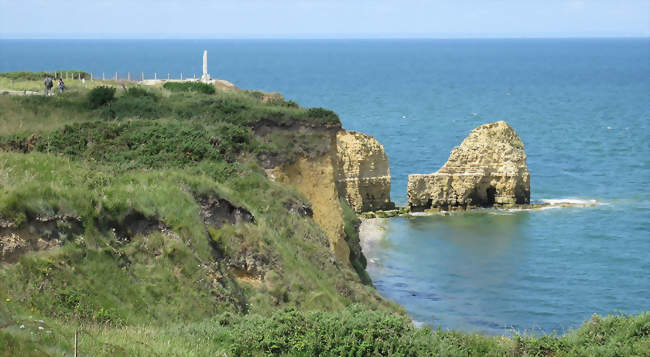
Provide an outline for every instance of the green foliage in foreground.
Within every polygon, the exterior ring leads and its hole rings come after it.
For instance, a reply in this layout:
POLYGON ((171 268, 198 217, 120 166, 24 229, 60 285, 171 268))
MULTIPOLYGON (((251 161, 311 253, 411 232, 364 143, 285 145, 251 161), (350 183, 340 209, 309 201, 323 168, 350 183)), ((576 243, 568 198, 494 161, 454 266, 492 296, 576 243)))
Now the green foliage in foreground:
POLYGON ((166 324, 148 324, 120 327, 69 324, 57 319, 43 318, 37 313, 12 308, 13 301, 0 305, 0 354, 0 355, 49 356, 71 353, 74 329, 80 330, 80 350, 85 355, 136 356, 201 356, 216 355, 239 356, 283 355, 318 356, 513 356, 647 356, 650 349, 650 314, 646 313, 635 316, 594 316, 579 328, 564 335, 496 337, 442 330, 419 329, 414 327, 407 318, 382 311, 375 311, 359 306, 352 306, 337 312, 301 312, 291 308, 278 310, 267 316, 224 313, 199 322, 166 324))
POLYGON ((214 94, 216 91, 214 86, 210 84, 199 82, 166 82, 162 87, 173 92, 196 92, 206 94, 214 94))

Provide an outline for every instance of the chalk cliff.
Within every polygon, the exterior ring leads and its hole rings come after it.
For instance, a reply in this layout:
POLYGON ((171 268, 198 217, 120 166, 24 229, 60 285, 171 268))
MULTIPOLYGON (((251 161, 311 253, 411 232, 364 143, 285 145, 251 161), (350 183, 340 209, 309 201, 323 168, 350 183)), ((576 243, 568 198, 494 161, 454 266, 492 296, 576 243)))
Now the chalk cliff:
POLYGON ((390 209, 394 207, 390 200, 390 187, 391 181, 388 160, 383 147, 374 137, 354 131, 340 130, 337 134, 337 170, 336 185, 339 193, 356 212, 363 212, 390 209))
POLYGON ((468 137, 457 147, 453 149, 447 162, 440 170, 433 174, 419 174, 409 175, 408 190, 408 203, 412 210, 420 210, 432 208, 471 208, 477 206, 506 206, 516 204, 526 204, 530 202, 530 177, 526 163, 526 156, 523 143, 515 131, 504 121, 482 125, 471 131, 468 137))

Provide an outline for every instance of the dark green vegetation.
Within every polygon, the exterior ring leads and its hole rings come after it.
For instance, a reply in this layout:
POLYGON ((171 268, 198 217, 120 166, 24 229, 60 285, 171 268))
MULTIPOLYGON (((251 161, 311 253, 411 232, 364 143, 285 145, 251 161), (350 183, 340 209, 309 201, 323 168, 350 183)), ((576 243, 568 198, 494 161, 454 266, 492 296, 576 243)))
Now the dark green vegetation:
POLYGON ((293 160, 299 155, 315 157, 329 150, 331 133, 341 126, 335 114, 325 109, 305 109, 283 99, 256 92, 218 90, 212 94, 168 90, 163 88, 87 89, 72 87, 67 94, 51 97, 0 97, 0 299, 0 356, 71 354, 74 330, 79 329, 82 355, 263 355, 268 354, 311 355, 569 355, 641 355, 649 349, 650 316, 595 318, 567 336, 496 338, 470 334, 414 328, 401 309, 383 300, 370 285, 359 243, 357 216, 344 204, 345 235, 351 249, 350 262, 337 262, 329 250, 327 237, 305 210, 310 204, 291 187, 268 180, 263 169, 293 160))
MULTIPOLYGON (((87 96, 87 101, 89 109, 97 109, 105 105, 109 104, 114 100, 115 96, 116 89, 112 87, 106 86, 100 86, 90 90, 87 96)), ((138 89, 136 88, 129 88, 129 90, 134 89, 138 89)))
MULTIPOLYGON (((536 337, 517 336, 511 337, 489 337, 477 334, 414 328, 408 318, 383 311, 374 311, 359 305, 353 305, 339 311, 324 311, 302 312, 292 308, 281 308, 268 315, 222 313, 197 322, 169 324, 163 327, 149 324, 113 328, 91 325, 81 326, 80 339, 81 352, 87 355, 135 356, 163 355, 182 356, 212 356, 216 355, 239 356, 286 355, 311 356, 372 356, 379 355, 414 356, 647 356, 650 349, 650 313, 634 316, 594 316, 579 328, 563 336, 548 335, 536 337)), ((39 321, 40 315, 26 311, 11 316, 17 320, 0 333, 0 356, 4 345, 6 355, 36 356, 69 354, 73 347, 74 330, 79 326, 62 323, 59 319, 39 321)), ((0 315, 12 302, 0 308, 0 315)))
POLYGON ((166 82, 162 87, 173 92, 194 92, 206 94, 214 94, 216 91, 214 86, 210 84, 199 82, 166 82))

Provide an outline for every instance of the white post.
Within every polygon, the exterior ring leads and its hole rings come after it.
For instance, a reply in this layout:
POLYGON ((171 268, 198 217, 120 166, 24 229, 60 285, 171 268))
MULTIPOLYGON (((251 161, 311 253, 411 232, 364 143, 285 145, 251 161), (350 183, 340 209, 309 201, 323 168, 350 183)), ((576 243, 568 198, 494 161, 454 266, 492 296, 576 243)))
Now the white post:
POLYGON ((119 80, 118 79, 118 74, 119 73, 115 72, 115 81, 119 80))
POLYGON ((105 74, 106 73, 102 72, 102 80, 105 80, 105 74))
POLYGON ((181 82, 183 79, 183 74, 181 71, 180 76, 181 82))
POLYGON ((168 80, 170 80, 170 73, 168 73, 168 80))
POLYGON ((195 79, 196 79, 196 75, 194 72, 193 77, 195 79))
POLYGON ((144 80, 144 74, 142 71, 141 76, 143 82, 144 80))
POLYGON ((90 80, 93 81, 93 73, 90 73, 90 80))
POLYGON ((157 80, 157 72, 155 72, 154 75, 154 79, 157 80))
POLYGON ((130 72, 128 72, 127 76, 127 80, 130 81, 131 79, 130 72))

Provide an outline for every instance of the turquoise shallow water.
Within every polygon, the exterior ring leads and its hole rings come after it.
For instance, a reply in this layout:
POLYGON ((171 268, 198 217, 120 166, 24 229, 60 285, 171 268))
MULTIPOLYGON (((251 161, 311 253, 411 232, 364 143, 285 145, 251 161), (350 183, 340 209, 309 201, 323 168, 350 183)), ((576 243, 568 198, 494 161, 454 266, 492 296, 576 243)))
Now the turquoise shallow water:
POLYGON ((385 237, 366 253, 373 262, 368 270, 381 293, 403 305, 416 321, 453 328, 503 334, 504 327, 545 332, 575 327, 594 312, 607 313, 617 310, 632 313, 650 310, 650 94, 650 39, 535 40, 411 40, 327 41, 0 41, 0 71, 78 68, 100 75, 117 71, 148 74, 170 72, 176 77, 200 72, 202 49, 208 49, 210 73, 245 88, 277 91, 305 106, 323 106, 337 111, 345 127, 373 135, 387 148, 393 179, 392 197, 398 204, 406 203, 407 174, 435 172, 446 160, 451 151, 476 125, 505 119, 517 130, 525 145, 531 177, 532 200, 568 198, 601 202, 597 207, 521 212, 483 211, 460 215, 392 219, 387 223, 385 237))

